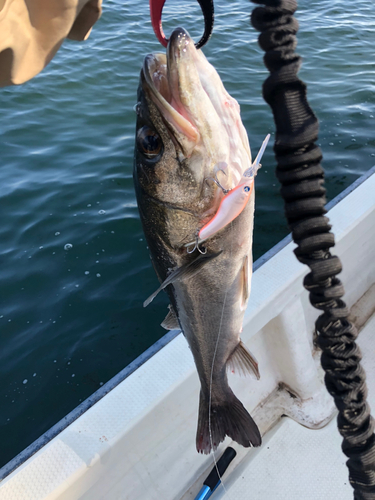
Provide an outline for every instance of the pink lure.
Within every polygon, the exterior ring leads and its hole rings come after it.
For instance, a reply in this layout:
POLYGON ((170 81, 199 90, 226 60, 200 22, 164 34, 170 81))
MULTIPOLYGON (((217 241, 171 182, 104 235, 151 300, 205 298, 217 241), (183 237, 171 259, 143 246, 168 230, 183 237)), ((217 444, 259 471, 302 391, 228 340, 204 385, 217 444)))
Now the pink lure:
POLYGON ((221 201, 216 215, 204 226, 200 230, 198 234, 198 241, 206 240, 231 222, 242 212, 250 198, 254 185, 254 179, 249 178, 248 181, 237 186, 228 192, 221 201))
POLYGON ((201 228, 198 234, 198 242, 208 239, 235 219, 244 209, 250 198, 254 185, 254 178, 260 166, 260 162, 270 137, 269 133, 264 140, 257 156, 250 168, 245 171, 238 185, 227 193, 225 195, 220 204, 216 214, 206 225, 201 228))

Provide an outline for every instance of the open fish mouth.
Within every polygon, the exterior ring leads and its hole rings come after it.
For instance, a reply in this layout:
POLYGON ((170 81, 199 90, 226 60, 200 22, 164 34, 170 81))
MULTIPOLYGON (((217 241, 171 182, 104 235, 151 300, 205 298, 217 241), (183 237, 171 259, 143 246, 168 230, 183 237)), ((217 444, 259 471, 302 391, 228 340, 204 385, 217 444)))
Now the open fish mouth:
POLYGON ((196 68, 197 51, 191 38, 183 28, 178 28, 172 33, 167 50, 167 55, 158 53, 147 55, 144 62, 143 71, 146 82, 151 92, 151 99, 158 108, 174 137, 180 145, 184 156, 189 157, 201 137, 197 126, 187 108, 182 103, 181 95, 201 88, 200 78, 196 68), (185 78, 188 72, 189 79, 185 78))
POLYGON ((167 78, 167 59, 165 54, 149 54, 145 59, 143 71, 144 71, 145 78, 151 92, 151 97, 153 101, 158 108, 166 122, 172 129, 177 139, 182 135, 186 137, 186 140, 179 141, 182 148, 186 156, 190 156, 191 151, 199 140, 199 132, 195 124, 190 121, 182 107, 177 105, 167 78))
POLYGON ((229 166, 227 174, 227 188, 233 187, 247 168, 251 165, 251 155, 247 135, 241 121, 239 104, 226 91, 217 72, 205 57, 202 51, 195 48, 193 40, 183 28, 177 28, 171 35, 166 54, 157 53, 146 56, 141 74, 144 88, 159 111, 174 141, 178 146, 179 157, 186 158, 200 154, 206 167, 206 174, 210 174, 215 165, 229 166))

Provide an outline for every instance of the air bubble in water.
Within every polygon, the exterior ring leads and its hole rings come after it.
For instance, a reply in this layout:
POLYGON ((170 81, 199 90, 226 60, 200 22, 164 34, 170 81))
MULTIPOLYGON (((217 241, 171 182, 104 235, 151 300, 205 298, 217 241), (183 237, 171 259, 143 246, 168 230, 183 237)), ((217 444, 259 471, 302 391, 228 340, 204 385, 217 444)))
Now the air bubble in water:
POLYGON ((69 243, 68 243, 64 245, 64 250, 69 250, 74 247, 73 246, 73 245, 69 243))
POLYGON ((97 213, 101 214, 105 214, 105 210, 99 210, 99 212, 97 213))
POLYGON ((60 232, 55 232, 55 236, 61 235, 60 234, 60 232))

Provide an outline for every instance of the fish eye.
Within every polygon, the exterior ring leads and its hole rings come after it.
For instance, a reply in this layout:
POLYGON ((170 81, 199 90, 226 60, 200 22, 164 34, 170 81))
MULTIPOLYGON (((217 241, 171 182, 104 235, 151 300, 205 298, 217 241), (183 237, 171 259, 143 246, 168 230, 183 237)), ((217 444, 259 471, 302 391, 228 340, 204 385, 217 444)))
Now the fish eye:
POLYGON ((144 126, 137 132, 137 141, 138 149, 143 153, 146 158, 150 159, 154 159, 159 156, 162 150, 163 144, 161 139, 159 135, 153 130, 149 126, 144 126))
POLYGON ((246 193, 250 191, 250 187, 249 186, 245 186, 244 189, 244 190, 246 193))

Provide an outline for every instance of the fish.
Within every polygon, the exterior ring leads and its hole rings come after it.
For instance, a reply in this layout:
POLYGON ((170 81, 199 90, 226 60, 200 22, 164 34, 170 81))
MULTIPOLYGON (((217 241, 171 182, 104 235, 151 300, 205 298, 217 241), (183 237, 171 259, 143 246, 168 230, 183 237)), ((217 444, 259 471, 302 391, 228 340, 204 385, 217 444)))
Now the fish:
POLYGON ((181 329, 189 345, 194 359, 201 385, 200 389, 196 446, 198 453, 210 454, 228 436, 244 447, 261 446, 261 436, 256 423, 229 386, 227 372, 233 370, 259 378, 258 363, 240 339, 244 314, 249 299, 252 270, 252 242, 255 189, 250 189, 248 202, 237 216, 223 227, 218 228, 189 253, 186 246, 197 239, 199 231, 215 217, 227 192, 232 192, 252 165, 250 147, 246 131, 241 121, 239 104, 226 91, 219 75, 200 50, 196 49, 193 40, 184 28, 176 28, 171 35, 166 52, 149 54, 145 58, 141 72, 135 109, 137 117, 133 176, 139 212, 153 267, 161 285, 143 304, 148 305, 161 290, 165 290, 170 300, 169 311, 162 325, 167 329, 181 329), (220 176, 220 182, 211 181, 220 176))

